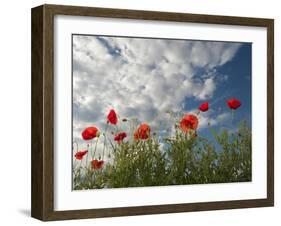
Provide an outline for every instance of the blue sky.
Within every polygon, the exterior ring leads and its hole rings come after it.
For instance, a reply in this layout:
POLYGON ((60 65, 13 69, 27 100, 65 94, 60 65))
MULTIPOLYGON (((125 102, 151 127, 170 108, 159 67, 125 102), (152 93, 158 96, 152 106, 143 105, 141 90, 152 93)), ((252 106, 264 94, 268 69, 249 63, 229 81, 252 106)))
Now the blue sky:
MULTIPOLYGON (((251 127, 251 115, 252 109, 251 94, 252 90, 251 85, 252 70, 251 67, 252 61, 251 50, 252 46, 251 43, 243 43, 231 61, 217 68, 217 72, 219 76, 228 76, 223 82, 219 82, 212 98, 206 100, 209 104, 210 109, 214 110, 211 115, 215 117, 219 114, 223 112, 231 112, 227 105, 225 101, 228 99, 235 98, 241 101, 242 105, 239 109, 235 110, 233 117, 231 116, 230 120, 227 120, 220 124, 211 127, 218 131, 226 128, 232 130, 237 129, 237 125, 243 120, 246 120, 249 126, 251 127)), ((193 98, 187 98, 185 104, 186 102, 186 111, 190 108, 195 108, 203 102, 193 98)), ((210 138, 211 137, 210 132, 208 128, 204 128, 200 135, 210 138)))
MULTIPOLYGON (((235 130, 239 121, 246 119, 250 124, 251 118, 251 43, 222 42, 186 40, 150 39, 139 38, 73 35, 73 139, 82 146, 86 144, 81 139, 81 131, 88 126, 97 126, 101 131, 105 127, 106 117, 110 109, 114 108, 120 117, 132 119, 138 124, 144 122, 148 123, 154 130, 172 134, 172 123, 169 116, 166 112, 171 111, 181 114, 188 113, 195 113, 201 103, 208 101, 210 105, 210 111, 200 114, 198 134, 209 137, 208 123, 217 130, 224 128, 235 130), (242 106, 236 110, 234 119, 231 124, 231 112, 226 104, 226 100, 233 97, 238 99, 242 102, 242 106)), ((122 130, 129 130, 129 125, 120 123, 117 127, 109 128, 113 131, 122 130)))

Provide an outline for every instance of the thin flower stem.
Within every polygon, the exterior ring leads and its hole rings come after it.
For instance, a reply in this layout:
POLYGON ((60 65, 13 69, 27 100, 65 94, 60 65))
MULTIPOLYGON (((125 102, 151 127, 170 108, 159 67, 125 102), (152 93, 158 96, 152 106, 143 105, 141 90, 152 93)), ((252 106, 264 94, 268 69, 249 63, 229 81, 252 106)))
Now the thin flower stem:
POLYGON ((79 169, 78 167, 79 173, 79 179, 81 182, 81 170, 82 160, 84 159, 80 160, 79 169))
MULTIPOLYGON (((78 152, 78 144, 75 140, 73 143, 74 144, 76 144, 76 152, 78 152)), ((77 162, 76 158, 74 158, 74 164, 73 162, 74 166, 73 169, 76 165, 76 161, 77 162)), ((72 150, 72 156, 74 154, 72 150)))
POLYGON ((106 142, 107 138, 106 140, 106 134, 108 127, 108 123, 107 121, 104 133, 104 142, 102 155, 102 159, 104 159, 104 155, 106 142))
POLYGON ((95 144, 95 148, 93 153, 92 154, 92 159, 96 158, 95 157, 96 152, 97 148, 98 140, 99 142, 99 137, 98 137, 95 144))
POLYGON ((234 114, 234 110, 232 108, 231 112, 232 110, 231 115, 231 125, 233 125, 234 114))
MULTIPOLYGON (((89 156, 88 158, 89 154, 89 151, 91 151, 92 154, 92 147, 91 150, 90 150, 87 149, 88 152, 86 158, 86 166, 84 167, 87 167, 88 160, 89 156)), ((92 144, 92 139, 91 141, 91 146, 92 144)))

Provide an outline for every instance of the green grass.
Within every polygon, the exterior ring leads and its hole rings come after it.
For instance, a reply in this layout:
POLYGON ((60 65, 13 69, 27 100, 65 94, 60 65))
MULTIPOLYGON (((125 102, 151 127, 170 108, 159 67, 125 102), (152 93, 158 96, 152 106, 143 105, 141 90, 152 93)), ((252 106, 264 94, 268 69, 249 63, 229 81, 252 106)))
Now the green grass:
POLYGON ((115 188, 153 186, 175 185, 216 183, 239 182, 251 181, 251 131, 246 122, 241 122, 236 132, 231 132, 224 130, 219 133, 210 128, 214 140, 209 140, 199 135, 195 136, 195 131, 191 131, 187 133, 182 132, 176 124, 175 129, 175 133, 171 136, 164 139, 164 147, 160 148, 159 138, 155 134, 146 140, 136 141, 132 140, 118 144, 116 143, 111 143, 111 160, 105 163, 102 169, 92 170, 90 163, 85 166, 76 166, 73 170, 73 185, 75 190, 88 189, 115 188))

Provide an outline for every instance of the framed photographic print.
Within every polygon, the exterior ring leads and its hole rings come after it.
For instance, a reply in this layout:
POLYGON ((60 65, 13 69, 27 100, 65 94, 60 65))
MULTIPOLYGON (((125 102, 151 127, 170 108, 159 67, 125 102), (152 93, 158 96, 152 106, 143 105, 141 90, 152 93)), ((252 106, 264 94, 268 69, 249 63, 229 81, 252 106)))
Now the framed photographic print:
POLYGON ((181 212, 273 206, 274 200, 274 20, 268 19, 189 14, 53 5, 43 5, 32 9, 32 216, 43 221, 181 212))

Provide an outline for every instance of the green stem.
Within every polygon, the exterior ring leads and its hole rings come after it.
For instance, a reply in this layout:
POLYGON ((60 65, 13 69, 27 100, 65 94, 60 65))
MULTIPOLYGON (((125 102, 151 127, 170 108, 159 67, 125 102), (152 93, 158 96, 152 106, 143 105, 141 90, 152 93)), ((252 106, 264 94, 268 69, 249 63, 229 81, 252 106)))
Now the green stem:
POLYGON ((95 144, 95 148, 93 153, 92 154, 92 159, 96 158, 95 157, 96 152, 97 148, 98 140, 99 142, 99 137, 98 137, 95 144))
POLYGON ((232 108, 231 112, 232 110, 231 117, 231 125, 233 125, 234 114, 234 110, 232 108))
POLYGON ((106 134, 108 127, 108 123, 107 121, 104 133, 104 142, 102 155, 102 159, 104 159, 104 155, 106 142, 106 134))
MULTIPOLYGON (((73 143, 74 144, 76 144, 76 152, 78 152, 78 144, 75 140, 73 143)), ((75 167, 77 161, 75 157, 74 159, 74 164, 73 162, 74 166, 75 167)), ((72 149, 72 151, 72 157, 74 154, 72 149)))

